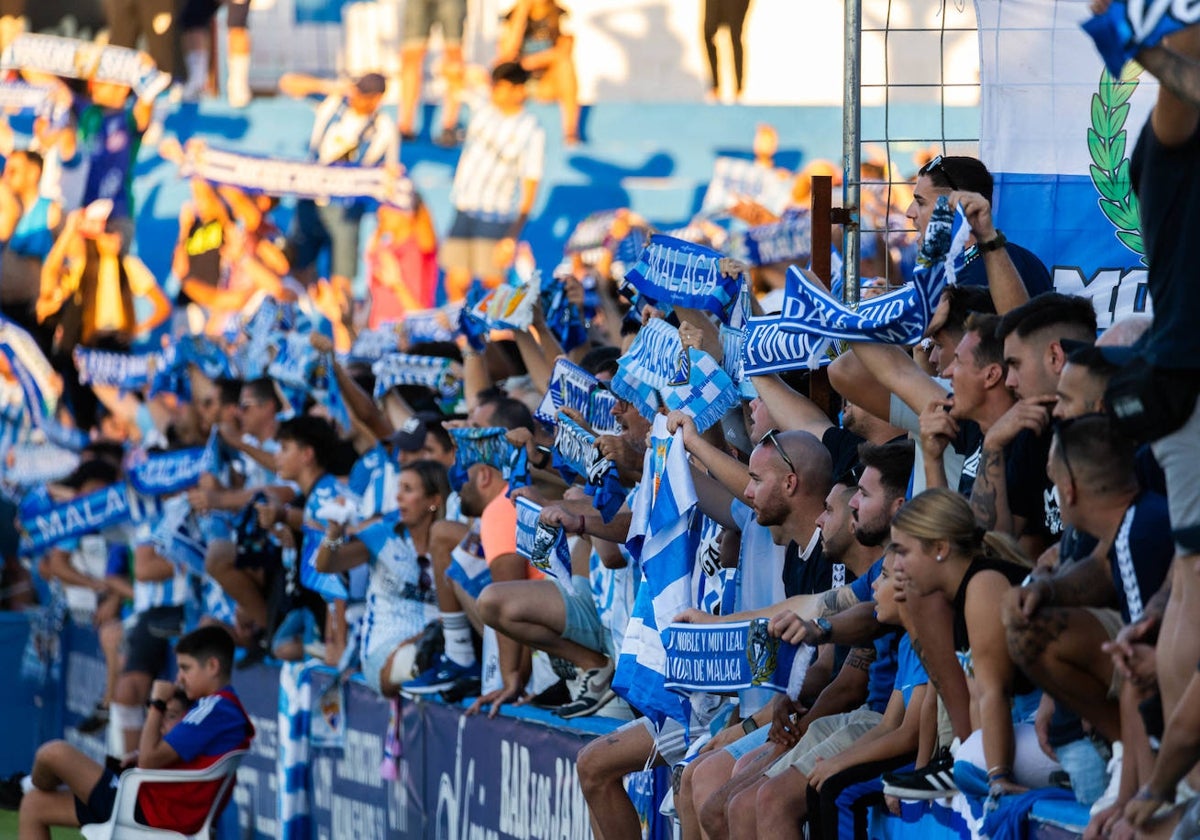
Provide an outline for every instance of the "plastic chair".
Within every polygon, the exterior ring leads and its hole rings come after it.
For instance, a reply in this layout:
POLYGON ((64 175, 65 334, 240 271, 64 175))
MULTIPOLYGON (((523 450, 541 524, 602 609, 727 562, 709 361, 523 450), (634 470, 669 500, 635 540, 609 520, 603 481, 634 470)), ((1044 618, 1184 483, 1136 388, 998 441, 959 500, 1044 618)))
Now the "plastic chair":
POLYGON ((210 829, 236 781, 237 769, 248 750, 236 750, 225 755, 211 766, 202 770, 188 770, 130 769, 121 774, 112 813, 107 822, 83 826, 80 831, 86 840, 184 840, 208 840, 210 829), (223 779, 203 824, 195 834, 185 834, 167 829, 154 828, 138 822, 134 817, 139 789, 143 783, 201 782, 223 779))

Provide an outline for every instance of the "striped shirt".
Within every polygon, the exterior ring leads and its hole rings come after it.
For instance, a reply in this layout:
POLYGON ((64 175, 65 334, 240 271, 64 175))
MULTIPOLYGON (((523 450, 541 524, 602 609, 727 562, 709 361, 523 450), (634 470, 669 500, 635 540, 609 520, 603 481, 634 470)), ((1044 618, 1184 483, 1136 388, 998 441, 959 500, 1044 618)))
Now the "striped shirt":
POLYGON ((376 166, 399 161, 398 135, 394 124, 389 116, 380 110, 368 115, 359 114, 350 108, 345 98, 334 95, 325 98, 318 107, 308 149, 312 159, 322 164, 351 163, 361 166, 376 166))
POLYGON ((470 120, 464 147, 455 174, 451 195, 452 202, 457 210, 488 221, 507 222, 516 219, 519 214, 522 182, 528 180, 538 181, 542 177, 545 149, 545 133, 534 115, 524 110, 507 116, 489 103, 482 106, 470 120))

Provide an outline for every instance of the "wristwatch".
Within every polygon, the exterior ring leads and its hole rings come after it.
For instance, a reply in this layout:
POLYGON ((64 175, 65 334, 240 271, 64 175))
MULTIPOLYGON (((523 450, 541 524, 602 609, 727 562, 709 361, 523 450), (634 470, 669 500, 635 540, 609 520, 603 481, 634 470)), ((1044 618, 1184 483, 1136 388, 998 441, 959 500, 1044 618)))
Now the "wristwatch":
POLYGON ((997 228, 995 237, 986 242, 976 242, 977 250, 981 253, 986 253, 999 250, 1005 247, 1007 240, 1005 234, 997 228))
POLYGON ((814 623, 821 632, 820 638, 816 640, 819 643, 825 643, 831 638, 833 630, 831 623, 827 618, 820 617, 814 620, 814 623))
POLYGON ((742 720, 741 724, 744 734, 748 735, 750 734, 759 728, 757 721, 751 716, 742 720))
POLYGON ((147 708, 152 708, 156 709, 161 713, 165 713, 166 709, 166 702, 159 698, 153 698, 147 702, 147 708))

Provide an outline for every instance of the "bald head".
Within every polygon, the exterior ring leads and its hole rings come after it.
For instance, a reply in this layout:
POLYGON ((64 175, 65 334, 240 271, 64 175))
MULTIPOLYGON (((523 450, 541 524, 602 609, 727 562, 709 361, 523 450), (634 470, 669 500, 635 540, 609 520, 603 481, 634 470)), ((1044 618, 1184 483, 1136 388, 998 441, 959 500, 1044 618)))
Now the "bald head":
MULTIPOLYGON (((784 469, 794 471, 802 494, 819 498, 822 504, 832 485, 832 459, 828 450, 820 440, 807 431, 788 431, 776 433, 772 438, 776 444, 790 459, 794 469, 789 468, 777 451, 775 454, 784 469)), ((765 439, 760 445, 770 448, 775 448, 765 439)))
POLYGON ((1141 315, 1132 315, 1115 322, 1096 340, 1096 346, 1124 347, 1132 345, 1148 330, 1152 323, 1152 317, 1141 315))

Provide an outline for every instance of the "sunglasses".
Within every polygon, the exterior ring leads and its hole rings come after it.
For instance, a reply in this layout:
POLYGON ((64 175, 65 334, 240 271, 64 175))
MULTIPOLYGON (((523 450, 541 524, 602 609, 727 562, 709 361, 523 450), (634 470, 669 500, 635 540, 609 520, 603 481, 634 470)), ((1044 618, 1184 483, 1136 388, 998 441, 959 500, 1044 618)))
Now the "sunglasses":
POLYGON ((835 483, 844 485, 852 488, 857 487, 865 470, 865 467, 860 461, 849 468, 839 476, 835 483))
POLYGON ((779 434, 779 430, 772 428, 767 431, 762 437, 762 441, 770 443, 778 452, 792 473, 798 472, 793 462, 777 439, 777 435, 779 434))
POLYGON ((956 183, 945 166, 945 159, 942 154, 938 154, 924 166, 920 169, 918 175, 927 175, 934 171, 939 171, 949 186, 951 190, 957 191, 958 187, 956 183))

